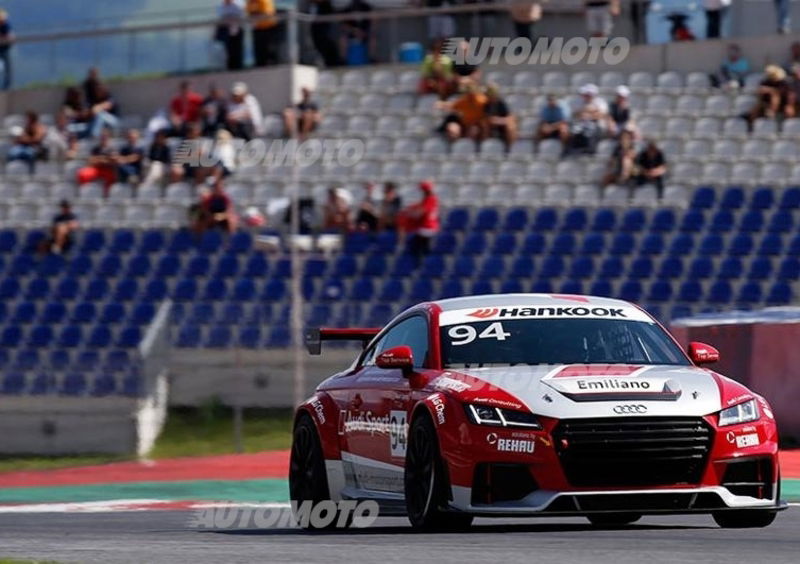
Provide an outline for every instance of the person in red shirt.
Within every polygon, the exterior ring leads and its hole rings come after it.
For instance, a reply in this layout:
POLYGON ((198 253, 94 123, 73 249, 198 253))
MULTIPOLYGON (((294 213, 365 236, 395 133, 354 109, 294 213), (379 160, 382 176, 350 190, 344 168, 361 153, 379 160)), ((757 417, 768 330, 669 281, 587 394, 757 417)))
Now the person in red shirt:
POLYGON ((184 136, 188 124, 200 121, 203 104, 204 101, 202 96, 191 89, 191 83, 188 81, 181 81, 179 88, 179 92, 173 98, 170 103, 169 114, 173 134, 179 136, 184 136))
POLYGON ((202 197, 200 204, 198 232, 208 229, 220 228, 230 233, 236 231, 238 224, 238 219, 231 199, 224 189, 224 183, 222 179, 217 179, 214 184, 211 192, 202 197))
POLYGON ((418 202, 409 206, 402 211, 398 220, 398 226, 402 232, 407 232, 411 234, 409 242, 409 250, 411 254, 420 257, 429 253, 432 239, 440 231, 439 210, 439 200, 435 193, 434 186, 431 181, 422 181, 419 186, 422 193, 422 199, 418 202))

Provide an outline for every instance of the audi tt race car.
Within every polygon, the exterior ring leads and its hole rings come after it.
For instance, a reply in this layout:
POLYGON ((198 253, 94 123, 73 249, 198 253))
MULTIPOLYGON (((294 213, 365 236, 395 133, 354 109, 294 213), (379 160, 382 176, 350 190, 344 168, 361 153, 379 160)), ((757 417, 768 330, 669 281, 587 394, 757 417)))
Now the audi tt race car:
POLYGON ((647 514, 710 513, 721 527, 764 527, 787 505, 779 498, 778 432, 768 401, 736 382, 701 366, 718 360, 718 352, 707 344, 691 343, 685 352, 660 324, 637 306, 617 300, 588 296, 517 294, 466 297, 419 304, 400 314, 383 329, 316 329, 305 335, 310 352, 318 354, 325 340, 359 340, 365 348, 349 367, 325 380, 296 412, 289 478, 292 501, 375 500, 382 515, 407 515, 414 527, 429 529, 469 526, 474 516, 585 516, 595 525, 625 525, 647 514))

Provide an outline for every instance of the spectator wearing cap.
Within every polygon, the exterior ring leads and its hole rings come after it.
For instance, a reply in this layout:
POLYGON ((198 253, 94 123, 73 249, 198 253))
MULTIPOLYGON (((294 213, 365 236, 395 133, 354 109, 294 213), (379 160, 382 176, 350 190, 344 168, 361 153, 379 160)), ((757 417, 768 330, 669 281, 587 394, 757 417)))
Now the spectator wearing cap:
POLYGON ((505 101, 500 95, 499 88, 496 84, 490 84, 486 90, 487 103, 485 107, 486 121, 486 130, 483 137, 498 137, 504 141, 506 149, 510 149, 517 137, 517 122, 509 107, 505 101))
POLYGON ((486 95, 482 93, 476 84, 471 84, 463 95, 452 102, 438 102, 437 107, 450 111, 439 129, 451 142, 464 136, 476 140, 481 140, 485 129, 486 109, 488 99, 486 95))
POLYGON ((340 187, 332 187, 328 189, 327 198, 323 212, 323 229, 327 231, 335 231, 344 233, 350 232, 352 226, 352 222, 350 204, 350 195, 348 191, 340 187))
POLYGON ((102 182, 107 192, 110 187, 117 179, 118 168, 117 153, 111 144, 111 136, 108 130, 103 129, 101 133, 96 146, 92 149, 86 166, 81 168, 77 172, 77 181, 79 185, 98 181, 102 182))
POLYGON ((573 116, 570 132, 570 149, 574 151, 593 153, 597 143, 606 131, 609 119, 609 108, 605 100, 599 96, 599 90, 597 86, 590 83, 580 87, 579 91, 581 101, 573 116))
POLYGON ((5 9, 0 9, 0 60, 2 63, 3 76, 2 89, 7 90, 11 87, 12 81, 12 73, 11 48, 14 43, 16 38, 9 20, 8 13, 5 9))
POLYGON ((617 135, 627 128, 633 128, 633 122, 630 104, 630 89, 624 85, 620 85, 615 90, 615 98, 609 105, 609 119, 608 123, 609 133, 613 135, 617 135))
POLYGON ((739 44, 730 44, 727 49, 726 56, 721 65, 717 75, 711 75, 712 84, 716 87, 721 87, 728 90, 734 90, 744 86, 745 79, 750 70, 750 65, 748 61, 742 54, 739 44))
POLYGON ((610 36, 613 30, 614 18, 620 14, 620 0, 585 0, 584 5, 584 10, 587 28, 588 33, 593 37, 606 37, 610 36))
POLYGON ((34 173, 37 160, 46 160, 48 155, 47 149, 45 143, 49 129, 41 122, 38 113, 29 110, 26 114, 26 122, 19 133, 14 140, 14 145, 8 150, 7 160, 10 162, 16 160, 24 161, 28 166, 30 174, 34 173))
POLYGON ((202 96, 192 90, 190 81, 185 80, 180 82, 178 93, 172 98, 169 108, 169 119, 172 127, 172 131, 175 136, 184 136, 187 124, 199 121, 201 117, 201 111, 203 104, 203 100, 202 96))
POLYGON ((321 119, 321 115, 318 105, 312 98, 312 91, 307 87, 301 88, 301 100, 293 107, 286 108, 283 113, 284 129, 285 136, 291 138, 297 137, 302 141, 308 137, 318 125, 321 119))
POLYGON ((247 85, 243 82, 235 82, 231 89, 231 98, 227 110, 226 120, 227 128, 235 137, 250 140, 255 136, 263 134, 263 115, 259 101, 248 90, 247 85))
POLYGON ((647 141, 645 146, 639 153, 636 158, 635 164, 638 171, 638 175, 636 179, 638 185, 652 184, 656 186, 659 198, 663 198, 664 184, 664 178, 667 172, 667 165, 665 157, 663 153, 653 139, 647 141))
POLYGON ((253 49, 256 67, 278 64, 278 47, 280 40, 278 23, 275 6, 273 0, 246 0, 246 8, 248 16, 253 19, 252 30, 253 49))
POLYGON ((402 232, 411 234, 409 241, 409 252, 413 255, 419 257, 429 254, 432 240, 440 230, 439 207, 439 200, 435 193, 433 182, 428 181, 422 181, 419 186, 422 196, 420 201, 405 208, 400 214, 398 226, 402 232))
POLYGON ((402 199, 398 192, 396 184, 392 182, 385 182, 383 192, 383 198, 380 204, 379 211, 379 230, 392 231, 398 229, 398 219, 402 210, 402 199))
POLYGON ((703 0, 703 5, 706 17, 706 38, 712 39, 721 37, 722 27, 728 10, 733 0, 703 0))
POLYGON ((226 70, 239 70, 243 68, 244 50, 244 25, 245 11, 236 0, 223 0, 217 11, 219 22, 216 27, 214 39, 223 44, 226 54, 226 70))
POLYGON ((434 93, 438 95, 441 100, 445 100, 453 91, 454 81, 453 61, 449 56, 442 53, 442 40, 436 40, 423 60, 420 73, 419 94, 429 94, 434 93))
POLYGON ((536 137, 537 142, 547 139, 554 138, 559 139, 565 147, 569 139, 569 123, 571 116, 569 107, 564 103, 559 100, 557 96, 553 94, 549 94, 545 105, 540 112, 540 121, 537 128, 536 137))
POLYGON ((45 240, 44 247, 40 249, 45 252, 47 251, 57 254, 61 254, 69 250, 73 243, 73 235, 79 227, 78 219, 72 208, 71 203, 67 200, 61 200, 59 207, 59 213, 55 215, 53 219, 49 238, 45 240))

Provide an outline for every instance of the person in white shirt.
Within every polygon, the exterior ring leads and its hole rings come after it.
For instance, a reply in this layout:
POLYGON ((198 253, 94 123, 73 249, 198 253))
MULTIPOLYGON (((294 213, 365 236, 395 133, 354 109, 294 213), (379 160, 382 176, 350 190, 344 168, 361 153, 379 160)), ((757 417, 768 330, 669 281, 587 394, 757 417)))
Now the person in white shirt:
POLYGON ((231 97, 226 115, 227 128, 235 137, 249 140, 256 136, 264 135, 263 115, 259 101, 249 92, 246 84, 242 82, 235 82, 231 90, 231 97))
POLYGON ((733 0, 703 0, 703 5, 706 15, 706 38, 710 39, 722 37, 722 28, 725 16, 733 0))

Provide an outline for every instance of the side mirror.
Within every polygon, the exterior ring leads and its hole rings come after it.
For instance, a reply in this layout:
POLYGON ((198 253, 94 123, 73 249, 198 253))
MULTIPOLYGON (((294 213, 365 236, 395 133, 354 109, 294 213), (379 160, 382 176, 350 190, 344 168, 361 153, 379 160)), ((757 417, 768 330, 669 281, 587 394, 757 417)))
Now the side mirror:
POLYGON ((404 372, 412 370, 414 365, 413 360, 413 354, 410 347, 403 345, 388 349, 378 355, 376 359, 376 366, 383 369, 402 369, 404 372))
POLYGON ((717 362, 720 356, 718 350, 711 346, 701 342, 690 342, 688 349, 688 353, 692 361, 697 365, 709 364, 717 362))

